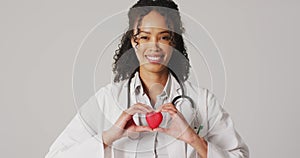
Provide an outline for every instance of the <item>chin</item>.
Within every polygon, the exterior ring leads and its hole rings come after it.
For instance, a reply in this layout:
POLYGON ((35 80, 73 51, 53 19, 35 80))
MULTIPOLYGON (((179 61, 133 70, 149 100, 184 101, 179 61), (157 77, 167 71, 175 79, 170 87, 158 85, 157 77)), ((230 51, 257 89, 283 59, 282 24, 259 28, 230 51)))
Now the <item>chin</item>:
POLYGON ((141 65, 141 69, 142 67, 143 71, 146 71, 154 73, 159 73, 164 72, 167 68, 165 65, 161 64, 156 64, 151 63, 147 64, 141 65))

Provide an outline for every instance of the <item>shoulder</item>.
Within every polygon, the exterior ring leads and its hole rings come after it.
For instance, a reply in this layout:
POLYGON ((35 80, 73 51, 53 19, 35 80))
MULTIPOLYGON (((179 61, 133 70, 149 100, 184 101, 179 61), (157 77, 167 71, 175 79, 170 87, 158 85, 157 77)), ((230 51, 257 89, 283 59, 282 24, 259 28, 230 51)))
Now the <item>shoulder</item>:
POLYGON ((95 94, 95 96, 98 102, 99 106, 101 106, 101 108, 103 108, 107 106, 111 106, 109 107, 112 108, 112 105, 116 105, 120 107, 126 106, 123 104, 127 102, 128 92, 127 94, 128 88, 128 80, 124 80, 117 83, 111 83, 99 89, 95 94))
POLYGON ((119 93, 124 90, 127 89, 127 80, 123 80, 125 81, 116 82, 118 83, 113 82, 104 86, 97 90, 97 92, 95 94, 96 97, 100 97, 100 96, 112 94, 119 93))
POLYGON ((197 96, 201 97, 205 97, 205 99, 208 95, 209 94, 210 94, 209 90, 207 88, 201 87, 195 84, 190 81, 185 81, 184 84, 184 86, 186 90, 187 95, 191 94, 189 95, 197 94, 197 96))
POLYGON ((206 88, 200 87, 197 85, 196 85, 189 81, 184 82, 184 83, 186 90, 187 95, 193 96, 196 100, 201 101, 201 103, 205 104, 207 107, 211 107, 220 106, 220 105, 217 98, 213 92, 206 88))

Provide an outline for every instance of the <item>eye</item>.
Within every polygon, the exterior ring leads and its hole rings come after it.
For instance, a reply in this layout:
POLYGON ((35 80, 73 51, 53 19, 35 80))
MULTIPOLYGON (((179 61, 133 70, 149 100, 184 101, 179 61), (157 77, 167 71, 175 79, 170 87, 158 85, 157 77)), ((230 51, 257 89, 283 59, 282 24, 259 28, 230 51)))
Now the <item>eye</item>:
POLYGON ((164 36, 162 36, 162 39, 165 40, 170 40, 172 38, 168 35, 164 36))
POLYGON ((160 35, 160 40, 167 41, 169 41, 171 39, 171 35, 168 33, 164 33, 160 35))
POLYGON ((147 36, 142 36, 141 35, 140 39, 146 40, 150 38, 147 36))

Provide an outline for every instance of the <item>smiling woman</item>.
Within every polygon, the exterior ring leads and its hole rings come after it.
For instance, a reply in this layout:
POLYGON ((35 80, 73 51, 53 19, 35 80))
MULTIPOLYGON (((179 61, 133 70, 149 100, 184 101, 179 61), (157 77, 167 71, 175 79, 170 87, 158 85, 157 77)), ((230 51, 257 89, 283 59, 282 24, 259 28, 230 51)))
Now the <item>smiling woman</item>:
POLYGON ((78 113, 70 124, 52 146, 46 157, 57 157, 72 158, 87 157, 91 158, 108 157, 136 157, 141 158, 154 157, 163 158, 167 157, 236 158, 248 158, 249 154, 247 146, 235 130, 231 119, 213 95, 208 90, 197 87, 188 81, 188 77, 190 66, 188 57, 182 36, 183 30, 177 5, 173 1, 165 0, 140 0, 129 10, 129 29, 123 36, 119 47, 114 56, 115 61, 113 70, 115 74, 114 82, 100 89, 95 95, 81 110, 86 111, 91 106, 96 104, 101 111, 95 115, 88 115, 89 120, 96 120, 96 125, 101 125, 91 133, 85 127, 89 122, 78 113), (183 99, 177 101, 178 97, 183 99), (88 122, 81 121, 82 119, 88 122))
MULTIPOLYGON (((170 59, 172 55, 173 47, 171 46, 170 33, 165 22, 165 18, 156 11, 152 11, 146 15, 143 19, 139 28, 139 32, 134 28, 135 38, 132 38, 131 42, 135 50, 140 66, 139 70, 141 78, 148 80, 146 76, 150 76, 152 77, 148 82, 144 82, 146 87, 144 88, 149 89, 155 83, 159 83, 165 85, 167 80, 168 72, 167 64, 168 64, 170 59), (153 77, 157 78, 153 81, 153 77)), ((154 100, 156 96, 154 98, 150 98, 150 100, 154 100)))

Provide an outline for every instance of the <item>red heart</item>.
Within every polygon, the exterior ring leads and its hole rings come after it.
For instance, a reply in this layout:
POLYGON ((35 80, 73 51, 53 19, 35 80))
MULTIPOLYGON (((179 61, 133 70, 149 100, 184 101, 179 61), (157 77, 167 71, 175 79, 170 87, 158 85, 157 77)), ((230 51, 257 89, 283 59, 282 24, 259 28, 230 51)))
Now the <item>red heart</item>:
POLYGON ((163 116, 161 112, 150 112, 152 113, 147 113, 146 116, 146 120, 148 124, 149 127, 153 129, 158 127, 162 121, 163 117, 163 116))

